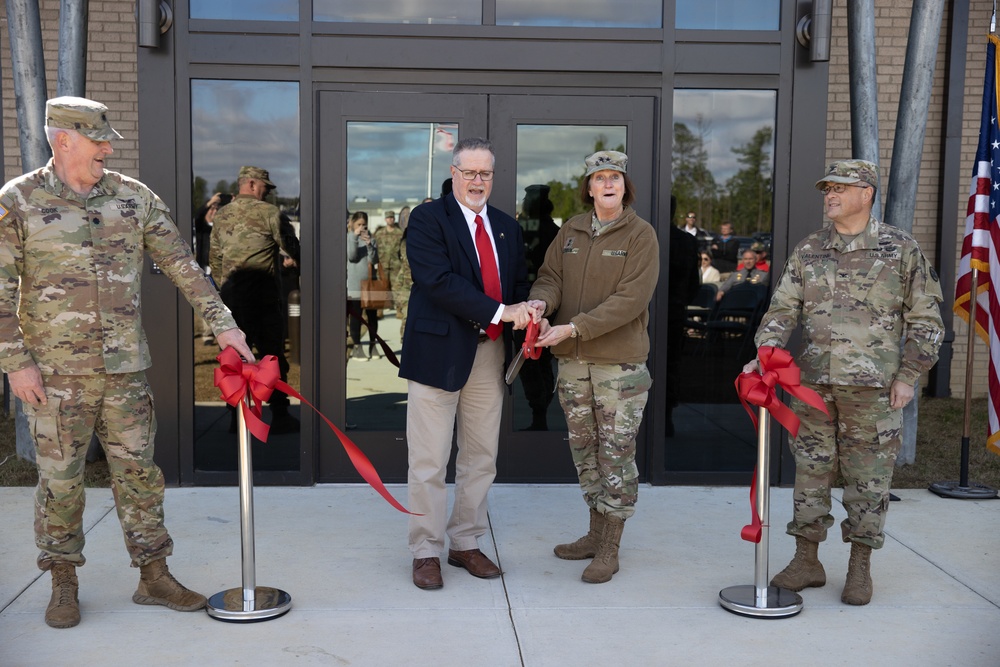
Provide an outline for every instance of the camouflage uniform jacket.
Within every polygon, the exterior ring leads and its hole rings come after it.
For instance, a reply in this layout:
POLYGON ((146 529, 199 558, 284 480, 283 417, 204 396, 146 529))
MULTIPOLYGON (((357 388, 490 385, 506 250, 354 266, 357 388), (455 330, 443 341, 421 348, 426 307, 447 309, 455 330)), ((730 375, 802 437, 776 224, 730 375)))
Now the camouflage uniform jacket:
POLYGON ((51 161, 44 167, 6 183, 0 193, 0 368, 9 373, 36 363, 43 374, 135 373, 151 366, 150 352, 141 322, 141 281, 145 250, 218 334, 236 326, 234 320, 194 259, 189 246, 170 219, 167 205, 142 183, 115 172, 107 172, 85 198, 58 180, 51 161))
POLYGON ((266 272, 278 280, 278 259, 281 249, 297 261, 298 257, 297 247, 292 247, 293 231, 290 239, 283 233, 279 209, 274 205, 246 194, 240 194, 235 197, 231 203, 219 209, 214 219, 210 245, 210 263, 212 275, 220 287, 236 269, 249 269, 266 272))
POLYGON ((377 230, 374 235, 379 259, 379 269, 382 278, 389 280, 391 285, 395 288, 395 278, 399 271, 400 255, 400 247, 403 231, 397 226, 391 230, 386 226, 377 230))
POLYGON ((555 313, 551 320, 552 326, 573 323, 578 331, 578 338, 568 338, 551 349, 555 357, 575 359, 601 364, 646 362, 649 353, 648 308, 659 276, 659 247, 654 229, 628 206, 622 216, 611 226, 596 234, 592 230, 592 212, 575 216, 562 225, 555 239, 549 246, 537 279, 532 286, 529 298, 546 301, 546 316, 555 313))
POLYGON ((813 384, 888 387, 894 379, 913 386, 921 374, 935 363, 944 332, 939 305, 943 297, 938 278, 913 238, 906 232, 871 218, 865 230, 846 245, 832 224, 808 236, 797 245, 787 263, 754 340, 758 346, 784 347, 800 321, 804 329, 803 345, 797 357, 803 380, 813 384))

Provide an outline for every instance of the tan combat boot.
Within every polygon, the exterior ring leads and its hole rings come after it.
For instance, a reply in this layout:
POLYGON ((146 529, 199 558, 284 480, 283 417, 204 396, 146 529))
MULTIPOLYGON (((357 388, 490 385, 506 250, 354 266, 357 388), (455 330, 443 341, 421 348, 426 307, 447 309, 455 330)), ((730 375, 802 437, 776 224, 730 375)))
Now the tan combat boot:
POLYGON ((162 605, 177 611, 194 611, 202 608, 208 603, 204 596, 188 589, 178 582, 169 572, 165 559, 159 559, 140 567, 140 580, 137 590, 132 598, 135 603, 147 605, 162 605))
POLYGON ((611 580, 612 576, 619 571, 619 564, 618 555, 621 537, 625 520, 619 517, 605 515, 605 521, 598 548, 593 560, 585 569, 582 575, 582 580, 588 583, 604 583, 611 580))
POLYGON ((772 578, 770 585, 794 591, 799 591, 807 587, 823 587, 826 582, 826 575, 823 566, 818 559, 818 543, 796 535, 796 551, 794 557, 786 568, 772 578))
POLYGON ((78 625, 80 621, 80 616, 78 596, 78 579, 75 572, 75 566, 68 563, 56 563, 50 570, 52 581, 52 595, 45 613, 45 622, 52 628, 69 628, 78 625))
POLYGON ((592 558, 596 555, 605 521, 603 514, 592 508, 590 508, 590 529, 586 535, 571 543, 557 545, 554 549, 554 553, 559 559, 578 560, 592 558))
POLYGON ((842 595, 842 602, 852 605, 865 605, 870 602, 873 592, 873 585, 870 574, 870 557, 872 549, 869 545, 856 542, 852 542, 851 552, 845 586, 842 595))

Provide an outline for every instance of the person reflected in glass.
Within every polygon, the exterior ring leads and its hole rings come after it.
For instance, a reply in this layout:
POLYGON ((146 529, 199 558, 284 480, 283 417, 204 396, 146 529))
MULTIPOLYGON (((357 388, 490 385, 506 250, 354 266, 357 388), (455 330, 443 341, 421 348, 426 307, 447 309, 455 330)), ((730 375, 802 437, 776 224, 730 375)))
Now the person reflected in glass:
POLYGON ((722 273, 727 273, 735 270, 738 265, 740 240, 733 235, 733 226, 729 221, 721 223, 719 232, 713 239, 710 246, 714 266, 722 273))
POLYGON ((769 284, 770 272, 757 269, 757 255, 752 249, 747 249, 742 256, 742 262, 739 269, 731 273, 729 277, 722 283, 716 295, 716 301, 721 301, 726 292, 739 285, 761 285, 765 286, 769 284))
POLYGON ((350 229, 347 234, 347 308, 349 316, 349 329, 352 346, 351 359, 358 362, 367 362, 374 352, 378 354, 376 346, 378 324, 377 309, 362 309, 362 281, 367 279, 378 263, 378 255, 377 244, 370 234, 368 226, 368 214, 363 211, 357 211, 351 216, 350 229), (366 354, 361 335, 362 318, 368 329, 369 335, 369 349, 366 354))
POLYGON ((627 174, 628 155, 617 151, 599 151, 585 159, 586 168, 580 191, 581 200, 593 211, 569 218, 550 247, 530 293, 528 305, 543 310, 553 321, 543 320, 538 345, 550 347, 558 362, 557 393, 566 416, 571 450, 585 501, 590 511, 590 529, 582 539, 554 547, 556 557, 573 560, 593 559, 581 576, 586 583, 607 583, 619 569, 619 547, 624 524, 633 514, 638 488, 635 441, 652 381, 646 363, 650 347, 648 332, 649 306, 659 276, 659 245, 653 227, 632 209, 636 189, 627 174))
MULTIPOLYGON (((197 210, 194 221, 194 247, 196 260, 204 272, 210 276, 211 272, 210 259, 210 241, 214 218, 217 211, 233 199, 232 194, 216 192, 208 201, 197 210)), ((205 320, 199 317, 196 321, 196 334, 200 333, 204 345, 214 345, 214 337, 205 320)))
MULTIPOLYGON (((384 213, 385 226, 381 227, 375 231, 374 236, 376 246, 378 250, 378 270, 381 277, 389 282, 389 286, 393 296, 393 308, 400 299, 396 296, 397 286, 396 279, 400 269, 401 254, 400 250, 402 242, 403 231, 396 223, 395 213, 390 210, 384 213)), ((371 347, 369 357, 380 357, 379 347, 376 345, 371 347)), ((379 311, 380 318, 383 311, 379 311)))
MULTIPOLYGON (((300 256, 300 245, 291 225, 283 224, 280 209, 265 199, 276 188, 266 169, 248 165, 241 168, 238 174, 238 193, 232 202, 215 214, 211 239, 210 256, 212 276, 219 286, 222 299, 230 308, 236 321, 247 335, 248 343, 257 349, 260 357, 273 355, 277 358, 281 380, 287 381, 289 366, 285 353, 285 316, 288 310, 283 307, 280 273, 282 252, 297 263, 300 256)), ((269 432, 276 434, 297 433, 300 429, 299 420, 289 412, 290 400, 284 392, 274 390, 268 401, 272 415, 269 432)), ((230 414, 230 433, 237 433, 237 411, 229 406, 230 414)))
POLYGON ((762 241, 757 241, 752 244, 751 249, 756 254, 756 262, 755 267, 762 271, 768 272, 770 269, 770 262, 767 258, 768 253, 765 245, 762 241))
MULTIPOLYGON (((529 281, 535 280, 548 248, 557 235, 559 229, 552 217, 554 206, 549 198, 550 186, 542 184, 526 186, 521 215, 518 219, 524 238, 529 281)), ((547 412, 554 395, 555 383, 552 354, 548 348, 543 348, 538 359, 525 359, 518 376, 521 382, 525 397, 532 414, 531 423, 523 430, 534 431, 548 431, 547 412)), ((520 346, 525 341, 525 332, 519 330, 515 335, 515 346, 520 346)))
POLYGON ((702 230, 697 225, 697 216, 695 212, 689 211, 685 217, 685 223, 682 230, 691 235, 697 238, 702 230))
POLYGON ((721 282, 721 275, 718 269, 713 266, 713 259, 711 254, 703 251, 700 255, 700 264, 699 271, 701 284, 717 284, 721 282))

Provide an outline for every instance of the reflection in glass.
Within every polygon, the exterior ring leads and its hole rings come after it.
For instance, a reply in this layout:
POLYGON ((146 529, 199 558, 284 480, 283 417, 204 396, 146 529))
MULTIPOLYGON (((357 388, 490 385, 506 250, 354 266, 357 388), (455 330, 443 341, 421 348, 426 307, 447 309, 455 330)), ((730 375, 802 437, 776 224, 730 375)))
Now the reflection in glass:
POLYGON ((671 307, 668 312, 667 443, 666 465, 669 471, 751 471, 756 459, 756 436, 733 389, 733 380, 756 352, 752 340, 767 300, 767 287, 746 284, 726 290, 719 301, 716 285, 682 281, 697 266, 700 256, 708 255, 725 280, 736 267, 736 260, 746 251, 759 248, 757 267, 769 266, 773 210, 773 165, 776 92, 744 90, 678 90, 674 91, 673 186, 679 228, 690 214, 698 227, 693 243, 681 229, 671 230, 674 238, 681 234, 681 240, 671 244, 671 307), (677 285, 686 285, 683 295, 675 292, 677 285), (692 252, 677 252, 688 242, 692 252))
POLYGON ((346 354, 346 417, 349 428, 361 430, 404 431, 407 385, 389 359, 381 341, 396 355, 401 354, 403 329, 411 281, 405 256, 404 230, 408 212, 426 198, 437 198, 449 177, 452 152, 458 137, 458 125, 434 123, 348 122, 347 127, 347 192, 349 212, 347 235, 347 302, 349 333, 346 354), (387 302, 369 309, 364 302, 361 281, 368 278, 369 264, 376 279, 389 280, 387 302))
POLYGON ((337 22, 454 25, 477 25, 482 23, 482 0, 367 0, 360 2, 353 0, 313 0, 313 20, 318 21, 337 22))
MULTIPOLYGON (((238 191, 237 178, 241 166, 254 165, 267 170, 276 187, 267 199, 279 207, 298 235, 300 191, 298 82, 196 80, 191 82, 192 156, 192 213, 196 256, 207 256, 213 207, 238 191)), ((196 321, 194 340, 195 385, 194 434, 195 469, 200 470, 235 470, 237 461, 236 437, 231 418, 214 385, 213 374, 219 349, 202 323, 196 321)), ((299 470, 299 443, 298 434, 272 434, 266 444, 253 441, 254 468, 258 470, 299 470)), ((298 299, 298 267, 284 266, 280 269, 282 281, 283 312, 288 313, 287 301, 298 299)), ((286 353, 290 366, 288 383, 295 388, 300 387, 298 340, 287 339, 286 353)), ((292 399, 291 414, 300 417, 296 399, 292 399)), ((296 321, 291 323, 293 332, 298 330, 296 321)))
MULTIPOLYGON (((516 190, 520 198, 515 207, 517 218, 522 228, 530 281, 534 280, 547 250, 563 221, 588 209, 579 199, 579 190, 584 171, 584 159, 597 150, 610 149, 624 151, 627 137, 626 127, 620 126, 589 126, 527 125, 517 125, 516 190)), ((556 362, 548 349, 544 349, 539 360, 526 360, 514 384, 513 412, 515 429, 532 430, 566 430, 564 414, 554 395, 556 362)), ((523 343, 523 332, 515 332, 516 345, 523 343)))
POLYGON ((780 0, 678 0, 676 7, 676 29, 727 30, 779 30, 780 0))
POLYGON ((623 28, 662 28, 662 0, 632 0, 626 5, 598 0, 496 0, 496 25, 525 26, 606 27, 623 28))
POLYGON ((299 5, 299 0, 190 0, 190 18, 198 19, 244 20, 271 21, 299 21, 298 11, 299 5))

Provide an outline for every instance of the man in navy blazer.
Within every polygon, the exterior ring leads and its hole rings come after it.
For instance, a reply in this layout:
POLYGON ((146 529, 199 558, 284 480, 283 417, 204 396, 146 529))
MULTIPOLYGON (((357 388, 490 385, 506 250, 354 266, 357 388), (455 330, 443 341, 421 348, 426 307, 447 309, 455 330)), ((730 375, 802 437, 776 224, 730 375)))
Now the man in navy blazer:
POLYGON ((487 494, 495 476, 501 412, 504 390, 504 365, 510 355, 511 327, 521 329, 542 316, 525 303, 529 290, 521 229, 512 217, 486 204, 492 189, 495 155, 489 140, 466 137, 455 146, 452 163, 453 190, 450 194, 412 209, 407 230, 407 255, 413 277, 399 375, 408 380, 407 438, 409 508, 424 516, 410 516, 408 541, 413 558, 413 582, 419 588, 434 589, 443 586, 439 562, 448 536, 448 563, 481 578, 499 577, 500 569, 478 549, 478 539, 487 530, 487 494), (456 428, 458 449, 453 511, 447 516, 446 469, 456 428))

